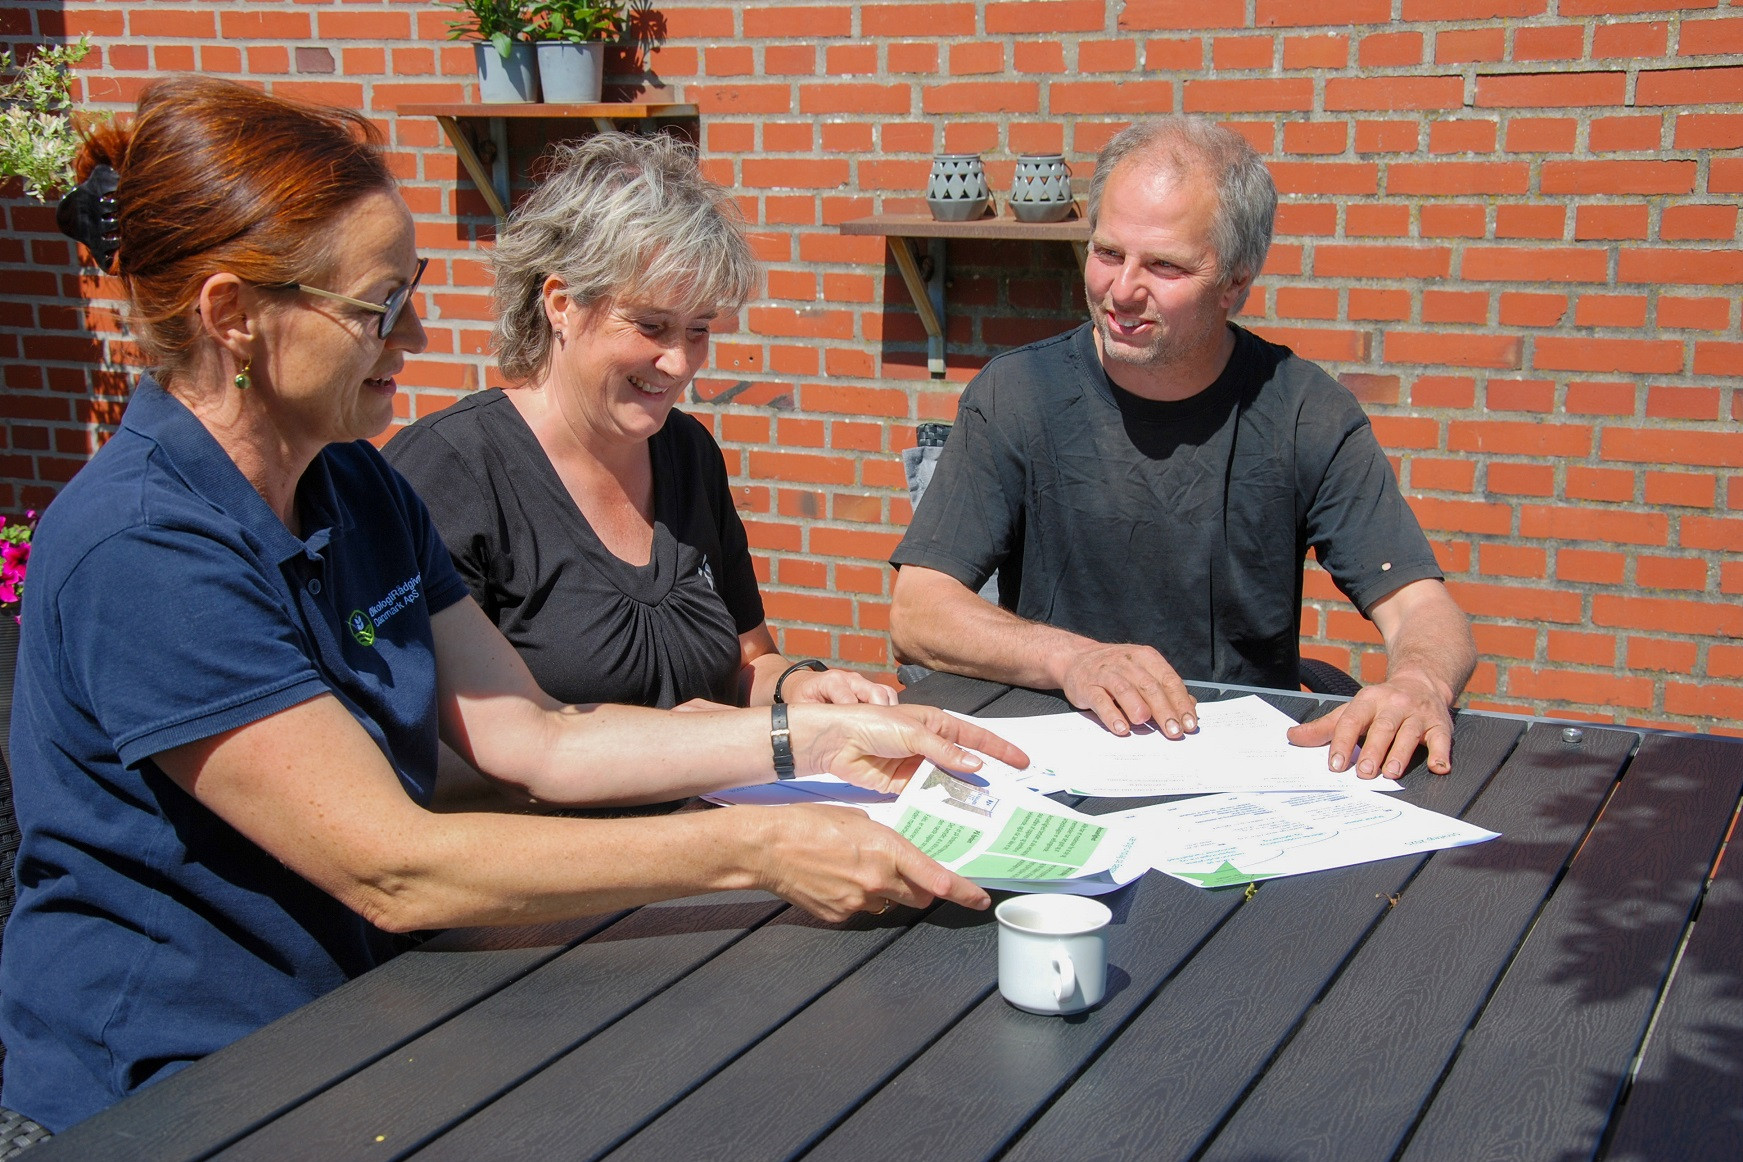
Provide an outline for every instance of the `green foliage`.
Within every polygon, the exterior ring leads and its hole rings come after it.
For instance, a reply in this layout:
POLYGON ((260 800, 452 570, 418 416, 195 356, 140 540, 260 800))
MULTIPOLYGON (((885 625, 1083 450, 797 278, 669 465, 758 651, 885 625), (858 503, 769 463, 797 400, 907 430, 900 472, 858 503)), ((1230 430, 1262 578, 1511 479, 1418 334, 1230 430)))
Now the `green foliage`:
POLYGON ((508 58, 515 39, 527 39, 529 24, 521 0, 456 0, 456 2, 440 5, 462 14, 462 19, 448 23, 448 39, 470 38, 490 41, 504 60, 508 58))
POLYGON ((21 176, 26 194, 43 202, 52 202, 75 183, 71 167, 80 145, 72 109, 68 68, 84 58, 90 51, 89 39, 82 36, 77 44, 38 48, 27 63, 18 64, 10 52, 0 52, 0 72, 14 72, 11 79, 0 83, 0 177, 21 176))
POLYGON ((621 35, 626 19, 624 3, 620 0, 532 0, 527 9, 527 14, 533 24, 532 37, 537 40, 577 43, 615 40, 621 35))

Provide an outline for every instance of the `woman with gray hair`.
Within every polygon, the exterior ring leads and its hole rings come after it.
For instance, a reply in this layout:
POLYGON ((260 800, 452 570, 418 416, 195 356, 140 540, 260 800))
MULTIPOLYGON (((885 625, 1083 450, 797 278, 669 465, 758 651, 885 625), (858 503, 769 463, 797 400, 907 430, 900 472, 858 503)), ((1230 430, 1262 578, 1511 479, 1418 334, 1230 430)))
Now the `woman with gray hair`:
POLYGON ((792 665, 778 653, 764 615, 742 523, 733 508, 722 454, 705 427, 674 407, 705 361, 713 319, 733 314, 754 291, 759 270, 727 192, 701 175, 692 149, 666 134, 645 138, 610 133, 558 148, 542 184, 510 217, 495 249, 498 359, 512 389, 484 391, 415 424, 391 442, 386 456, 420 492, 474 597, 520 652, 545 692, 566 703, 619 702, 668 707, 696 701, 757 705, 778 701, 894 704, 893 692, 857 674, 811 661, 792 665))

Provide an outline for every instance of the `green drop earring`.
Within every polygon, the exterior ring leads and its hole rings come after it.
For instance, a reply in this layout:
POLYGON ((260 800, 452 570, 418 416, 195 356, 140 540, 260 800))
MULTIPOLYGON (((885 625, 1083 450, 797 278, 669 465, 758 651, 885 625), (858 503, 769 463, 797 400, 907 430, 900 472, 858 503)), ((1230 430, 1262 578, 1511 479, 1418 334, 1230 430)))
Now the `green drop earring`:
POLYGON ((252 359, 246 360, 242 367, 233 378, 233 384, 239 390, 245 391, 251 387, 251 378, 250 374, 252 359))

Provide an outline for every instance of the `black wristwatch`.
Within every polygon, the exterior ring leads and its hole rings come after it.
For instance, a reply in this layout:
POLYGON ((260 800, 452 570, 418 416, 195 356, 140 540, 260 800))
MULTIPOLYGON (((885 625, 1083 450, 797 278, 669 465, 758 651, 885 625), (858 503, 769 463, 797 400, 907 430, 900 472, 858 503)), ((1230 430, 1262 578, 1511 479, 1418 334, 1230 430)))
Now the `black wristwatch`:
POLYGON ((792 780, 796 777, 794 756, 792 750, 787 705, 777 702, 771 706, 771 723, 770 736, 775 774, 778 781, 792 780))
POLYGON ((819 672, 829 669, 826 663, 816 659, 806 659, 794 663, 785 669, 777 679, 773 697, 773 702, 778 705, 783 703, 782 687, 787 678, 796 672, 802 670, 809 670, 819 672))

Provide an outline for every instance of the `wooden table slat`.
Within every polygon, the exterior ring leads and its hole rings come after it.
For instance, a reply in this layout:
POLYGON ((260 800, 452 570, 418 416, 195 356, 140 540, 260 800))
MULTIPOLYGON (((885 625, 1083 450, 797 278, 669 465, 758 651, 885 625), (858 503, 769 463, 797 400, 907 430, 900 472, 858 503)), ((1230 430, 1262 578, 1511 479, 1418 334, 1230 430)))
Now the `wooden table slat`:
POLYGON ((942 672, 934 672, 907 689, 902 696, 901 701, 935 706, 970 715, 977 714, 990 703, 1010 692, 1012 688, 1006 685, 965 676, 942 672))
POLYGON ((1455 1157, 1591 1157, 1599 1146, 1691 913, 1739 795, 1737 766, 1722 764, 1712 740, 1649 734, 1470 1036, 1402 1157, 1421 1160, 1455 1157))
POLYGON ((1410 885, 1218 1136, 1203 1158, 1232 1161, 1262 1155, 1280 1141, 1291 1141, 1290 1159, 1335 1162, 1385 1161, 1398 1149, 1510 957, 1581 842, 1639 738, 1633 732, 1588 730, 1579 747, 1563 742, 1559 727, 1536 723, 1466 815, 1468 822, 1504 833, 1501 839, 1439 855, 1410 885))
POLYGON ((1020 688, 1007 688, 1002 694, 973 713, 978 717, 999 718, 1065 713, 1057 694, 1020 688))
POLYGON ((906 908, 877 917, 861 916, 844 925, 829 925, 790 907, 782 915, 591 1038, 417 1154, 421 1162, 445 1159, 595 1158, 703 1082, 892 942, 905 936, 920 914, 906 908))
MULTIPOLYGON (((1095 1011, 1065 1019, 1028 1014, 1011 1006, 994 990, 968 1015, 806 1155, 807 1162, 829 1162, 876 1157, 923 1158, 928 1162, 986 1158, 1004 1144, 1115 1035, 1154 992, 1241 903, 1240 892, 1207 892, 1152 872, 1135 886, 1105 898, 1116 913, 1109 937, 1109 994, 1095 1011)), ((984 968, 996 982, 996 953, 984 968)))
POLYGON ((759 927, 788 906, 762 893, 744 892, 729 898, 708 897, 647 906, 340 1083, 217 1156, 227 1162, 333 1158, 368 1149, 393 1158, 457 1121, 513 1084, 629 1013, 639 1013, 647 1000, 756 939, 759 927))
MULTIPOLYGON (((1605 1162, 1647 1162, 1670 1157, 1685 1162, 1734 1162, 1743 1157, 1743 855, 1735 832, 1703 902, 1662 1008, 1656 1018, 1639 1072, 1634 1080, 1605 1162)), ((1743 764, 1743 744, 1735 750, 1736 761, 1743 764)))
MULTIPOLYGON (((1209 1141, 1222 1121, 1388 908, 1387 898, 1403 889, 1428 856, 1387 860, 1264 883, 1119 1037, 1037 1120, 1004 1156, 1010 1160, 1186 1158, 1209 1141)), ((1462 714, 1455 721, 1454 772, 1444 777, 1408 773, 1405 795, 1447 814, 1461 814, 1509 756, 1523 731, 1523 724, 1462 714)))
POLYGON ((614 1159, 693 1160, 785 1157, 802 1148, 971 1009, 994 985, 994 974, 983 970, 994 954, 997 930, 989 915, 947 905, 934 910, 908 934, 666 1112, 609 1156, 614 1159))
POLYGON ((183 1162, 202 1158, 274 1118, 539 967, 624 915, 618 914, 489 934, 469 950, 454 950, 445 936, 403 955, 206 1058, 191 1068, 161 1081, 32 1150, 33 1159, 103 1159, 109 1162, 183 1162))

